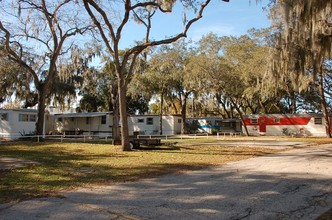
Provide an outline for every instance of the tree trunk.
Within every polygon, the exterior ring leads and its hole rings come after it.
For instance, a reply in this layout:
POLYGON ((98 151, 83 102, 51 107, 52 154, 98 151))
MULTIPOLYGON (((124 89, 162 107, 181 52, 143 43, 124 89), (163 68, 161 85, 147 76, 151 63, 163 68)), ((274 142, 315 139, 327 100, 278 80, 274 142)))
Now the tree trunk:
POLYGON ((129 138, 128 119, 127 115, 126 102, 126 94, 127 88, 126 90, 126 85, 124 82, 123 76, 122 74, 118 74, 118 84, 119 104, 119 109, 121 124, 121 140, 122 150, 125 151, 130 151, 132 150, 130 145, 129 138))
POLYGON ((294 92, 291 98, 292 98, 292 114, 296 114, 297 107, 296 100, 296 95, 294 92))
POLYGON ((324 83, 323 85, 324 78, 322 73, 321 71, 319 78, 319 91, 321 99, 321 106, 323 114, 325 130, 326 132, 326 136, 329 138, 331 138, 330 127, 329 115, 328 114, 326 101, 324 91, 324 83))
POLYGON ((116 107, 113 108, 113 118, 112 133, 112 137, 115 144, 116 144, 120 142, 120 128, 119 123, 120 119, 119 114, 119 107, 117 103, 116 107))
POLYGON ((163 133, 163 128, 162 130, 163 124, 163 119, 162 121, 163 112, 164 98, 163 99, 164 94, 163 90, 161 94, 160 111, 160 129, 159 129, 160 131, 160 135, 164 134, 163 133))
POLYGON ((194 94, 192 100, 192 117, 196 117, 197 115, 196 111, 197 109, 195 105, 195 99, 197 99, 197 95, 194 94))
POLYGON ((119 123, 120 121, 119 108, 118 89, 114 82, 114 79, 112 79, 112 96, 113 114, 113 118, 112 133, 112 137, 115 144, 120 143, 120 130, 119 123))
POLYGON ((187 99, 187 95, 183 94, 182 97, 181 113, 182 122, 181 127, 181 134, 185 134, 186 132, 186 107, 187 99))
POLYGON ((246 124, 245 124, 242 112, 238 107, 232 98, 230 98, 230 100, 232 104, 239 114, 239 115, 241 119, 241 121, 244 127, 246 136, 249 136, 249 134, 246 124))
POLYGON ((44 135, 44 126, 45 120, 44 114, 45 116, 46 100, 46 94, 44 90, 43 86, 40 87, 43 87, 39 89, 38 92, 38 115, 36 125, 36 135, 44 135))
POLYGON ((225 102, 221 100, 220 96, 216 96, 218 101, 218 103, 222 105, 222 110, 224 113, 224 114, 228 115, 225 117, 229 118, 232 118, 232 116, 228 110, 227 109, 225 102))

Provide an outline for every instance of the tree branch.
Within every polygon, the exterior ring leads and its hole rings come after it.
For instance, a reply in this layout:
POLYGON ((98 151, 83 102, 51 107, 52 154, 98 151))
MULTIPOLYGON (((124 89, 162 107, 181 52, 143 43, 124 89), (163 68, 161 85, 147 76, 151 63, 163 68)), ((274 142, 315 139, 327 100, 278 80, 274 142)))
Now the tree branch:
POLYGON ((207 0, 201 5, 200 9, 195 18, 191 19, 186 25, 182 33, 170 38, 157 41, 153 41, 144 43, 140 45, 138 45, 130 49, 125 53, 130 54, 131 54, 135 53, 139 51, 140 52, 147 48, 148 47, 160 45, 164 44, 168 44, 174 42, 183 37, 187 37, 187 33, 192 24, 193 24, 203 17, 203 12, 205 8, 210 2, 212 0, 207 0))
POLYGON ((107 48, 111 54, 114 54, 114 52, 110 44, 109 45, 108 37, 106 36, 104 31, 100 23, 92 11, 90 7, 90 5, 101 15, 105 22, 105 23, 109 30, 111 35, 112 40, 116 39, 115 38, 115 34, 113 29, 113 25, 110 23, 108 18, 106 14, 94 1, 90 0, 83 0, 85 8, 90 16, 94 23, 97 27, 107 48))
MULTIPOLYGON (((34 79, 35 85, 38 86, 39 84, 39 80, 37 75, 34 71, 27 63, 23 61, 22 56, 22 48, 20 51, 21 56, 19 56, 16 52, 11 49, 10 42, 11 35, 9 31, 4 27, 1 21, 0 22, 0 30, 4 31, 5 33, 5 43, 4 47, 7 53, 8 53, 8 57, 12 60, 18 63, 24 67, 32 76, 34 79)), ((18 44, 20 47, 21 49, 21 46, 22 45, 18 44)))

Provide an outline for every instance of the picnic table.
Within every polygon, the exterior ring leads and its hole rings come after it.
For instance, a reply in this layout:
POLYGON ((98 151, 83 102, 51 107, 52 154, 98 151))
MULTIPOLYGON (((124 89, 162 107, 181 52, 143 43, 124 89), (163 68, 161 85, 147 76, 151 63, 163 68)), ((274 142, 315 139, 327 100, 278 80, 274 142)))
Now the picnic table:
POLYGON ((161 139, 159 138, 134 138, 130 140, 130 144, 131 143, 133 148, 135 149, 139 148, 141 144, 142 144, 150 146, 157 146, 161 145, 161 139))

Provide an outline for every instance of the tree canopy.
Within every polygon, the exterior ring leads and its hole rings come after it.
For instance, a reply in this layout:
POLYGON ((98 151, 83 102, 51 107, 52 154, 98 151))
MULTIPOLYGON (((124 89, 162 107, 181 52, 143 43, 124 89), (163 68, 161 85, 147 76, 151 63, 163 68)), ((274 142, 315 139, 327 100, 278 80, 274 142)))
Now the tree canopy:
POLYGON ((25 1, 7 0, 0 1, 1 8, 0 13, 0 37, 3 48, 4 55, 7 59, 16 64, 24 70, 22 72, 25 79, 30 79, 34 86, 31 86, 30 82, 25 85, 30 87, 29 91, 35 90, 35 97, 31 101, 38 100, 38 116, 36 124, 36 134, 43 134, 44 116, 46 104, 49 100, 54 88, 53 83, 59 74, 60 68, 59 69, 60 58, 65 56, 69 57, 75 41, 72 37, 78 34, 82 34, 91 29, 90 23, 86 23, 80 18, 82 10, 75 1, 49 1, 43 0, 39 1, 29 0, 25 1))
POLYGON ((277 39, 275 55, 272 62, 272 69, 275 76, 289 76, 292 87, 298 90, 301 90, 303 83, 307 81, 305 76, 311 76, 314 84, 316 85, 320 95, 321 107, 325 120, 326 133, 330 136, 329 128, 330 128, 327 109, 327 105, 324 88, 324 64, 327 59, 331 60, 332 26, 332 0, 321 1, 319 0, 310 0, 306 1, 298 0, 288 0, 284 1, 278 0, 272 10, 271 16, 274 20, 279 33, 277 39))
POLYGON ((331 74, 332 0, 271 0, 271 15, 275 29, 253 30, 242 36, 221 36, 211 33, 203 37, 197 42, 183 41, 191 27, 202 18, 204 10, 209 4, 211 0, 185 1, 166 0, 162 1, 148 0, 140 1, 132 0, 118 1, 32 0, 23 1, 13 0, 2 0, 0 14, 0 76, 1 80, 0 101, 14 95, 24 101, 24 106, 29 107, 38 103, 38 120, 36 126, 37 135, 42 133, 45 106, 52 102, 68 104, 79 94, 83 97, 80 104, 80 111, 114 111, 114 129, 118 129, 121 121, 121 132, 114 130, 113 134, 117 136, 121 133, 122 150, 130 150, 127 117, 127 113, 146 112, 149 99, 157 95, 161 104, 155 109, 161 116, 165 113, 180 113, 185 121, 188 105, 193 115, 209 115, 218 114, 228 118, 255 113, 296 113, 300 108, 323 112, 325 118, 327 133, 329 133, 328 115, 331 93, 331 74), (158 39, 153 36, 157 24, 152 21, 158 17, 166 16, 171 13, 179 18, 177 25, 182 27, 179 32, 167 33, 158 39), (126 48, 121 48, 125 37, 125 30, 134 24, 140 27, 144 34, 139 36, 126 48), (106 63, 102 69, 91 67, 90 64, 94 56, 100 56, 106 63), (183 10, 179 12, 173 10, 175 5, 183 10))

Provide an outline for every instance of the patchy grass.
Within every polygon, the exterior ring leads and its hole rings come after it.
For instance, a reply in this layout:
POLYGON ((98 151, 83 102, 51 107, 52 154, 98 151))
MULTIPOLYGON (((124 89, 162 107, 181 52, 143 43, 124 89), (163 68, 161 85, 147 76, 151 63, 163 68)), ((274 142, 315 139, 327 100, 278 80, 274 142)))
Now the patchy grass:
POLYGON ((11 143, 0 145, 0 156, 7 157, 18 158, 37 162, 38 163, 11 170, 0 171, 0 203, 3 203, 16 200, 23 200, 35 197, 56 196, 59 191, 72 189, 76 187, 87 187, 97 185, 112 184, 112 183, 136 180, 142 178, 154 177, 174 172, 197 169, 208 166, 216 165, 277 152, 278 150, 250 147, 195 146, 162 146, 154 148, 148 148, 137 150, 130 152, 123 152, 120 146, 115 146, 103 143, 30 143, 11 143))

